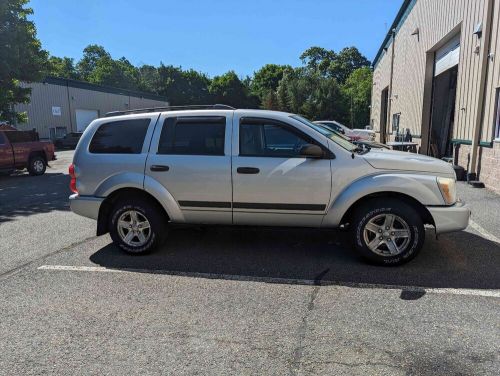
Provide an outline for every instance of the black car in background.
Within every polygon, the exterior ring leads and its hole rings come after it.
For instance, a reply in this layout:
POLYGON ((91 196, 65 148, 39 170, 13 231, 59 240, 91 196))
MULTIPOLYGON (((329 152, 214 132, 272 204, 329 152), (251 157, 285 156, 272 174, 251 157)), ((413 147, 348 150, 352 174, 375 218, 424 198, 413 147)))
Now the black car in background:
POLYGON ((67 134, 62 138, 55 140, 54 144, 57 148, 61 149, 65 148, 72 149, 76 148, 77 145, 80 138, 82 134, 81 132, 73 132, 67 134))

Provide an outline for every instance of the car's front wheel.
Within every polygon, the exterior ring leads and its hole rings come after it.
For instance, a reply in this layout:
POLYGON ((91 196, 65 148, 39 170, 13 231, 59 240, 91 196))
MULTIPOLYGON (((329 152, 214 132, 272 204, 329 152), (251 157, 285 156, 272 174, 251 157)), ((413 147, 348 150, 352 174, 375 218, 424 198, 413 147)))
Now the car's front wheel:
POLYGON ((114 206, 110 217, 109 226, 110 235, 115 244, 128 253, 135 254, 146 254, 164 243, 166 237, 168 224, 164 214, 158 206, 150 200, 141 198, 132 201, 124 200, 119 200, 114 206))
POLYGON ((354 237, 354 247, 364 258, 374 263, 382 265, 402 265, 415 257, 423 246, 425 238, 425 232, 422 220, 417 210, 405 202, 397 199, 374 199, 363 204, 355 211, 353 223, 354 237))

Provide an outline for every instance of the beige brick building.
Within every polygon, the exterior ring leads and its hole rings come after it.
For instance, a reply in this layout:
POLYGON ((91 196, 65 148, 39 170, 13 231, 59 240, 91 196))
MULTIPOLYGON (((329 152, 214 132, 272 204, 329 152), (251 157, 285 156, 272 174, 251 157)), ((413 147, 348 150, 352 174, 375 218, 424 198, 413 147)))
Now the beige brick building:
POLYGON ((431 155, 439 158, 448 157, 466 169, 471 179, 480 179, 490 188, 500 193, 500 0, 405 0, 374 61, 374 78, 372 96, 371 123, 382 141, 393 140, 408 128, 420 146, 420 153, 431 155))
POLYGON ((53 77, 48 77, 42 82, 32 83, 23 85, 32 89, 30 104, 15 105, 15 110, 21 112, 27 112, 28 122, 24 124, 16 124, 17 128, 23 130, 36 129, 41 138, 49 138, 54 139, 62 136, 67 133, 83 131, 92 120, 112 111, 120 111, 140 108, 159 107, 168 105, 167 98, 145 93, 92 84, 85 82, 53 77))

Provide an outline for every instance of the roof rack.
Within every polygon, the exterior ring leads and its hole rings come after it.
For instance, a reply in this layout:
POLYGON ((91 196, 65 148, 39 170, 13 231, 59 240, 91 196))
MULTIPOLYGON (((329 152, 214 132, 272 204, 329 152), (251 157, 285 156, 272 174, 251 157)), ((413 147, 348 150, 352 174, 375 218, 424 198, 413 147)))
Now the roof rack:
POLYGON ((106 113, 103 117, 120 116, 118 115, 134 114, 155 112, 164 111, 168 111, 201 109, 224 110, 222 109, 231 110, 235 110, 237 109, 229 105, 219 104, 215 104, 213 105, 196 105, 174 106, 169 106, 148 108, 120 111, 114 111, 106 113))

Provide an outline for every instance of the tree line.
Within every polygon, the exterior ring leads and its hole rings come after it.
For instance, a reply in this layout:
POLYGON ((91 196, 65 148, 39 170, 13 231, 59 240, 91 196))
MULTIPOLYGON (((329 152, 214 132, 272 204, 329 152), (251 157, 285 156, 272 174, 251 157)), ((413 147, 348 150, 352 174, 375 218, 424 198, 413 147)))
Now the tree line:
POLYGON ((26 6, 27 0, 7 0, 6 5, 0 6, 0 27, 8 31, 5 39, 10 43, 0 43, 1 57, 9 55, 5 65, 0 63, 0 119, 25 121, 25 115, 13 112, 13 104, 29 102, 29 90, 20 87, 18 83, 42 80, 46 75, 78 80, 125 89, 141 91, 165 96, 171 105, 208 104, 223 103, 239 108, 257 108, 286 111, 301 114, 313 120, 326 119, 335 120, 353 127, 363 127, 369 124, 369 107, 371 99, 372 73, 369 60, 354 47, 347 47, 338 52, 319 47, 312 47, 303 52, 300 58, 302 65, 296 68, 289 65, 267 64, 250 76, 240 77, 233 71, 212 77, 195 70, 168 64, 134 66, 125 56, 115 60, 104 47, 92 44, 84 48, 82 58, 78 61, 68 57, 49 56, 37 38, 35 26, 26 16, 33 12, 26 6))

